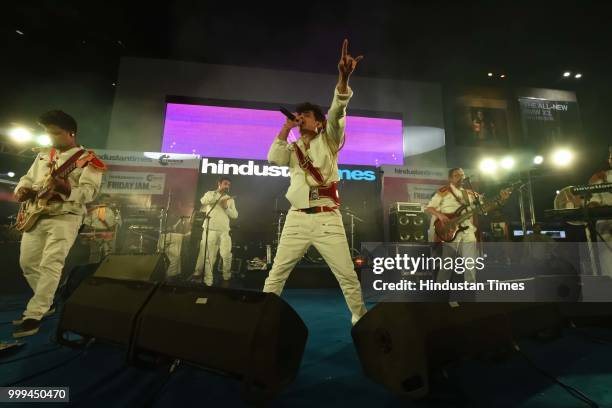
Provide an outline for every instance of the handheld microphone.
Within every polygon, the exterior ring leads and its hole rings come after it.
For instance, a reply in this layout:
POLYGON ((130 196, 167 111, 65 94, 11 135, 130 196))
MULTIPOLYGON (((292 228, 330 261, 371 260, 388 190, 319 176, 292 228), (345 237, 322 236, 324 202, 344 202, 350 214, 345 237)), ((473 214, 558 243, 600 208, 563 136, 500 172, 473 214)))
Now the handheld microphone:
POLYGON ((296 119, 295 115, 289 111, 289 110, 283 107, 280 107, 279 110, 289 119, 293 121, 297 120, 296 119))

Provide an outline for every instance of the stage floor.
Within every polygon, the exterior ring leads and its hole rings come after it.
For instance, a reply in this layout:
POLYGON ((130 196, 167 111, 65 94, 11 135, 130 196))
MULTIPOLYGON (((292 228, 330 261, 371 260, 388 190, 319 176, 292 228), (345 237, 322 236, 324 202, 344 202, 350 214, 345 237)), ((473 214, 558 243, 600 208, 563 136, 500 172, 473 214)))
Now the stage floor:
MULTIPOLYGON (((372 382, 363 374, 350 334, 350 317, 340 291, 335 289, 287 289, 283 295, 301 316, 309 329, 309 337, 298 378, 270 405, 274 407, 482 407, 537 407, 572 408, 586 406, 527 365, 521 357, 513 356, 500 363, 469 361, 448 369, 449 379, 455 390, 449 389, 441 400, 416 402, 404 401, 390 394, 382 387, 372 382), (464 394, 459 400, 452 395, 464 394)), ((103 345, 95 345, 85 353, 61 348, 50 341, 57 322, 57 315, 44 321, 39 334, 25 339, 27 344, 15 353, 0 355, 0 385, 4 386, 23 379, 19 386, 69 386, 72 405, 87 407, 131 407, 148 405, 156 407, 195 407, 246 406, 239 398, 239 385, 236 381, 184 366, 168 378, 164 372, 152 372, 124 366, 124 356, 120 350, 103 345), (161 388, 160 393, 150 405, 150 398, 161 388)), ((568 331, 564 337, 547 343, 521 341, 521 349, 533 358, 538 365, 584 393, 604 407, 612 407, 612 331, 592 329, 591 333, 611 340, 609 344, 596 343, 573 331, 568 331)), ((0 340, 11 340, 11 319, 18 317, 24 298, 3 296, 0 307, 0 340)), ((28 404, 15 404, 22 407, 28 404)))

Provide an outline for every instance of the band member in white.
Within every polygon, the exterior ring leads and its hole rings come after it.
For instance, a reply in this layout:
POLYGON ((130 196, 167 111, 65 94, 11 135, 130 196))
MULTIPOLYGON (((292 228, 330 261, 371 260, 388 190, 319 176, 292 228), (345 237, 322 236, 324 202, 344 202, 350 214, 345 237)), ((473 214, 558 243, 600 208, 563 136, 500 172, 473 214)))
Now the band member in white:
MULTIPOLYGON (((612 220, 598 220, 596 224, 596 229, 598 236, 598 241, 602 241, 598 245, 600 272, 603 275, 612 276, 612 220)), ((609 146, 608 169, 596 173, 589 179, 589 184, 612 183, 612 146, 609 146)), ((608 206, 612 206, 612 193, 608 192, 594 194, 588 204, 591 207, 608 206)))
POLYGON ((17 325, 13 337, 29 336, 38 332, 41 319, 52 312, 51 308, 67 255, 76 238, 86 212, 85 203, 92 202, 99 190, 105 165, 90 151, 85 150, 76 143, 77 122, 71 116, 61 111, 51 111, 42 115, 39 121, 51 139, 53 147, 39 152, 28 172, 20 180, 15 190, 16 198, 21 202, 35 199, 38 191, 46 186, 51 186, 50 191, 43 197, 48 199, 48 204, 43 214, 30 229, 23 233, 20 252, 20 263, 24 276, 34 293, 28 303, 22 319, 12 322, 17 325), (76 168, 64 178, 48 178, 52 171, 74 157, 79 156, 76 168))
POLYGON ((297 106, 295 120, 287 119, 269 150, 268 157, 270 163, 290 167, 290 185, 286 195, 292 206, 286 218, 273 265, 265 282, 263 292, 272 292, 280 295, 291 271, 311 245, 315 246, 327 263, 337 279, 351 313, 353 325, 366 313, 360 286, 353 264, 339 210, 338 179, 338 153, 344 142, 346 107, 353 93, 348 84, 350 76, 363 56, 353 57, 347 53, 348 41, 344 40, 338 65, 339 79, 335 89, 334 97, 326 119, 319 106, 308 103, 297 106), (290 130, 298 126, 301 137, 296 143, 288 144, 287 140, 290 130))
POLYGON ((230 234, 230 219, 235 219, 239 216, 235 206, 235 200, 228 194, 231 186, 231 180, 226 177, 221 177, 218 181, 217 190, 207 191, 201 199, 202 207, 201 211, 207 214, 210 210, 209 218, 204 221, 203 225, 204 231, 202 237, 194 274, 195 280, 200 277, 204 268, 204 281, 206 285, 212 286, 213 282, 213 268, 219 252, 222 260, 223 281, 222 286, 229 287, 231 276, 232 254, 232 242, 230 234), (206 230, 208 221, 210 222, 208 232, 208 248, 205 252, 206 244, 206 230), (207 262, 203 261, 206 253, 207 262))
MULTIPOLYGON (((452 214, 463 205, 474 206, 476 193, 463 187, 465 176, 463 169, 459 168, 451 168, 448 173, 448 178, 449 184, 437 190, 424 210, 444 223, 449 222, 449 218, 446 214, 452 214)), ((453 241, 443 244, 443 256, 460 256, 466 258, 476 258, 478 253, 477 249, 476 228, 471 218, 461 224, 469 228, 459 232, 453 241)), ((453 271, 442 269, 438 273, 437 282, 444 282, 449 280, 453 271)), ((464 275, 465 282, 476 282, 474 268, 466 268, 464 275)))

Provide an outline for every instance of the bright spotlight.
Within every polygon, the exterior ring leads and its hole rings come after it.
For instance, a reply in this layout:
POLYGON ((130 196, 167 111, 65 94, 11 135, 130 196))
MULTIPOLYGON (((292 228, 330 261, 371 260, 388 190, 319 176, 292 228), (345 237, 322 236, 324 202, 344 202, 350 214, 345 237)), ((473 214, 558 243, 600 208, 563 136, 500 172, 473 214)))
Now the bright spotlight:
POLYGON ((481 171, 482 172, 486 174, 490 174, 494 173, 497 169, 497 163, 492 159, 483 159, 480 163, 479 167, 481 171))
POLYGON ((9 136, 15 141, 19 143, 24 143, 29 141, 32 139, 32 135, 30 131, 28 129, 20 127, 16 127, 18 128, 14 128, 9 131, 9 136))
POLYGON ((487 75, 488 77, 492 77, 493 75, 492 71, 491 73, 490 71, 487 75))
POLYGON ((571 72, 567 71, 563 73, 563 77, 569 77, 571 74, 571 72))
POLYGON ((509 170, 513 168, 515 163, 515 160, 511 157, 504 157, 501 161, 500 163, 501 167, 507 170, 509 170))
POLYGON ((534 164, 539 165, 543 163, 544 159, 541 155, 538 155, 534 157, 533 162, 534 164))
POLYGON ((501 74, 500 77, 500 78, 504 78, 507 76, 505 74, 501 74))
POLYGON ((12 172, 8 172, 7 175, 12 178, 15 177, 15 173, 11 171, 12 172))
POLYGON ((564 167, 569 165, 572 161, 574 156, 572 152, 567 149, 561 149, 557 150, 553 153, 552 158, 554 164, 560 167, 564 167))
POLYGON ((37 138, 37 143, 42 146, 50 146, 51 144, 51 140, 49 136, 45 134, 41 135, 37 138))
POLYGON ((574 77, 574 78, 579 79, 583 76, 582 75, 581 73, 577 73, 574 77))

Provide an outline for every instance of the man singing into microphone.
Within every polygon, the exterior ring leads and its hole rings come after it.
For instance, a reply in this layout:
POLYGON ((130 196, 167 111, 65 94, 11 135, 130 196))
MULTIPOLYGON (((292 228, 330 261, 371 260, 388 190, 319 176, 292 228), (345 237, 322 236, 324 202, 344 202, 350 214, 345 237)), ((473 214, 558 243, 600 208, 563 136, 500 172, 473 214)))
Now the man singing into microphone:
POLYGON ((232 255, 231 251, 232 247, 232 243, 230 235, 230 218, 235 219, 239 216, 235 206, 235 201, 228 193, 231 186, 231 180, 226 177, 220 177, 217 184, 217 190, 207 191, 201 199, 202 207, 201 211, 208 214, 210 211, 209 218, 204 221, 203 226, 203 233, 193 278, 197 279, 200 277, 204 268, 204 281, 207 286, 213 285, 213 267, 215 263, 218 251, 220 253, 222 261, 223 279, 222 287, 229 287, 231 276, 232 255), (208 234, 208 239, 206 234, 207 228, 207 223, 209 223, 208 234), (206 250, 206 242, 209 243, 206 250))
POLYGON ((291 204, 284 226, 273 265, 266 280, 263 291, 280 294, 291 271, 311 245, 315 246, 337 278, 352 316, 352 324, 356 323, 366 312, 360 287, 349 250, 341 215, 338 209, 340 202, 337 187, 338 179, 338 153, 344 142, 344 130, 347 104, 353 93, 347 82, 363 55, 355 58, 348 54, 348 40, 344 40, 338 65, 339 77, 333 100, 326 119, 320 107, 309 103, 298 105, 295 120, 288 118, 269 149, 268 162, 290 168, 290 185, 286 195, 291 204), (290 145, 287 141, 291 128, 299 127, 300 139, 290 145))

